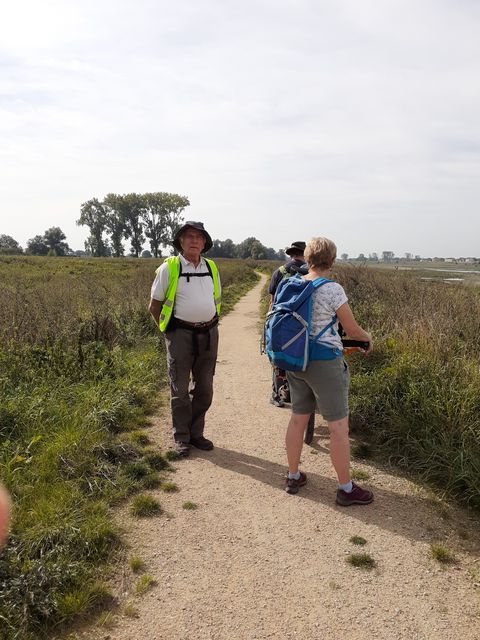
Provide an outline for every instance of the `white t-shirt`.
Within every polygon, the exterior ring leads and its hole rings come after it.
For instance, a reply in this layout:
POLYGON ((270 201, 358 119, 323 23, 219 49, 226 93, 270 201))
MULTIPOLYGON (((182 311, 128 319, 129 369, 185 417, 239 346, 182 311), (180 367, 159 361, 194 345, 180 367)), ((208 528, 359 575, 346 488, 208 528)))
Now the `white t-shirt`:
MULTIPOLYGON (((311 317, 310 336, 314 337, 331 322, 338 308, 349 301, 342 286, 335 282, 328 282, 314 291, 312 295, 312 310, 311 317)), ((340 337, 338 333, 338 321, 336 321, 332 328, 326 331, 319 339, 320 343, 335 347, 341 350, 343 349, 340 337)))
MULTIPOLYGON (((216 315, 216 309, 214 298, 214 288, 212 276, 208 275, 201 277, 193 277, 189 279, 183 276, 179 278, 175 298, 173 314, 176 318, 189 322, 208 322, 216 315)), ((168 266, 165 261, 159 268, 151 289, 151 297, 161 302, 165 300, 169 279, 168 266)), ((202 256, 197 267, 180 255, 181 269, 182 273, 210 273, 205 260, 202 256)))

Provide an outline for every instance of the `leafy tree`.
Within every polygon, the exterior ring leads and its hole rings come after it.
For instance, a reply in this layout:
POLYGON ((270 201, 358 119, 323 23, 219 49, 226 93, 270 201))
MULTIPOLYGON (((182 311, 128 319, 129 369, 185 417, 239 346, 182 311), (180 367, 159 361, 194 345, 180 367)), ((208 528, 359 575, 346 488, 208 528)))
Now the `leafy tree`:
POLYGON ((123 201, 123 197, 116 194, 110 193, 104 198, 103 203, 105 210, 105 227, 107 232, 110 236, 113 254, 116 258, 124 255, 124 247, 122 241, 126 233, 126 229, 124 217, 125 211, 125 205, 123 201))
POLYGON ((0 237, 0 254, 11 254, 9 255, 19 254, 23 253, 23 249, 15 239, 9 235, 1 234, 0 237))
POLYGON ((143 244, 145 240, 143 233, 144 228, 143 217, 145 205, 143 196, 135 193, 131 193, 118 197, 121 198, 121 203, 125 228, 125 237, 129 238, 131 242, 131 255, 138 257, 142 249, 143 244))
POLYGON ((214 238, 212 247, 209 251, 209 257, 216 258, 220 257, 224 257, 222 245, 224 243, 220 240, 214 238))
POLYGON ((266 259, 267 255, 266 249, 260 241, 256 240, 256 241, 251 243, 250 248, 250 257, 255 260, 259 260, 266 259))
POLYGON ((341 260, 343 261, 347 261, 348 259, 348 254, 346 253, 342 253, 341 256, 341 260))
POLYGON ((226 239, 223 243, 223 247, 224 257, 229 258, 234 258, 236 254, 235 251, 235 245, 231 239, 226 239))
POLYGON ((270 247, 268 248, 266 248, 266 259, 269 260, 276 260, 277 258, 277 251, 274 249, 270 247))
POLYGON ((59 256, 65 256, 70 250, 67 243, 63 241, 65 241, 66 237, 62 230, 58 227, 51 227, 45 231, 43 238, 45 243, 48 248, 54 255, 59 256))
POLYGON ((251 237, 245 240, 236 246, 230 238, 224 241, 217 239, 213 240, 213 245, 208 254, 211 257, 233 258, 237 257, 243 259, 251 258, 257 260, 261 259, 278 260, 286 261, 287 257, 283 250, 276 250, 270 247, 266 248, 257 238, 251 237))
POLYGON ((48 254, 49 248, 45 242, 44 236, 38 235, 29 240, 28 239, 26 253, 33 255, 38 255, 45 256, 48 254))
POLYGON ((104 253, 103 251, 105 244, 103 237, 105 230, 105 209, 102 203, 97 198, 93 198, 81 204, 80 211, 80 216, 76 223, 79 226, 88 226, 90 230, 90 234, 84 244, 87 255, 92 255, 96 257, 101 257, 104 253))
POLYGON ((88 239, 85 243, 85 247, 86 251, 91 253, 94 257, 101 257, 106 255, 107 251, 107 246, 103 239, 103 235, 106 229, 106 222, 107 214, 104 205, 95 197, 81 205, 81 212, 80 217, 77 221, 77 225, 84 225, 89 227, 90 231, 90 235, 88 239))
POLYGON ((241 242, 237 247, 237 257, 243 259, 252 258, 252 247, 261 244, 255 237, 250 237, 241 242))
POLYGON ((214 239, 212 248, 208 252, 209 257, 213 257, 232 258, 236 257, 237 253, 237 244, 236 246, 230 238, 224 241, 218 239, 214 239))
POLYGON ((151 249, 155 257, 159 257, 161 245, 168 245, 172 243, 174 235, 183 222, 181 215, 186 207, 190 205, 188 198, 176 194, 163 192, 145 193, 143 197, 144 208, 141 215, 144 223, 146 236, 149 240, 151 249))

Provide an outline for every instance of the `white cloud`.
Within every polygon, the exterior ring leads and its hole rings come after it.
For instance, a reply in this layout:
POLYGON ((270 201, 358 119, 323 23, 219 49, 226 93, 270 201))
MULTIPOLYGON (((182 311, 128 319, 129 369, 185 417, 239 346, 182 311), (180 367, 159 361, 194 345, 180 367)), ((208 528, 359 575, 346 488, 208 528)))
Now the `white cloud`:
POLYGON ((479 6, 466 0, 386 1, 327 0, 257 1, 184 0, 174 4, 163 1, 31 2, 10 3, 0 26, 0 94, 1 232, 15 236, 21 243, 52 225, 62 226, 71 246, 80 247, 87 232, 75 226, 81 202, 111 192, 166 190, 189 196, 192 205, 186 217, 204 218, 213 236, 238 241, 253 234, 274 248, 285 245, 293 238, 329 233, 347 253, 389 250, 426 254, 480 254, 476 241, 480 231, 475 208, 480 194, 479 167, 480 163, 479 6))

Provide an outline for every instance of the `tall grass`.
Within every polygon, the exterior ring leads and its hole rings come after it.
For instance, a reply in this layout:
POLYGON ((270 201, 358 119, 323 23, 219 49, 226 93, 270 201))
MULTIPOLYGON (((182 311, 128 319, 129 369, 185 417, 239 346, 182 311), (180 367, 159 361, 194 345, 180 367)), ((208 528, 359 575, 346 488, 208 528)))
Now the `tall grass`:
MULTIPOLYGON (((348 359, 352 374, 350 400, 352 432, 359 434, 363 441, 362 449, 375 450, 377 454, 410 471, 441 490, 447 495, 475 509, 480 509, 480 350, 480 287, 421 281, 420 273, 380 269, 373 267, 335 265, 334 278, 344 286, 357 319, 362 326, 373 333, 375 351, 368 357, 354 356, 348 359)), ((269 297, 266 286, 263 292, 261 312, 265 314, 269 297)))
MULTIPOLYGON (((109 512, 110 506, 136 489, 159 468, 169 468, 166 459, 159 465, 159 456, 142 450, 143 443, 127 433, 142 424, 144 413, 153 410, 157 390, 166 380, 164 343, 146 309, 156 260, 95 260, 19 257, 0 258, 0 467, 0 479, 13 495, 14 517, 10 539, 0 558, 0 639, 5 640, 41 639, 48 629, 92 610, 108 598, 108 593, 98 581, 99 570, 109 562, 121 539, 109 512)), ((257 278, 256 274, 243 263, 219 261, 226 311, 257 278)))
POLYGON ((374 333, 375 351, 370 358, 351 358, 353 372, 351 393, 352 429, 360 434, 383 454, 399 465, 415 472, 450 495, 475 508, 480 508, 478 481, 480 475, 480 291, 473 287, 454 286, 438 282, 423 282, 414 274, 384 271, 368 268, 337 268, 337 277, 346 289, 359 322, 374 333))

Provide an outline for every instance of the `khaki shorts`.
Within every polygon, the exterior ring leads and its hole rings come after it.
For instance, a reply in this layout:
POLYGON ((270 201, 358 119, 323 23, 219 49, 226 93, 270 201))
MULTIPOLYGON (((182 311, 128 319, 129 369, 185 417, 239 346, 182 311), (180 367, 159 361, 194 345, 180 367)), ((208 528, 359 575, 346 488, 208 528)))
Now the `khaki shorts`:
POLYGON ((306 371, 287 372, 287 378, 289 383, 293 414, 310 414, 317 409, 326 421, 336 421, 348 416, 348 394, 350 374, 346 362, 340 357, 333 360, 320 360, 310 362, 306 371))

